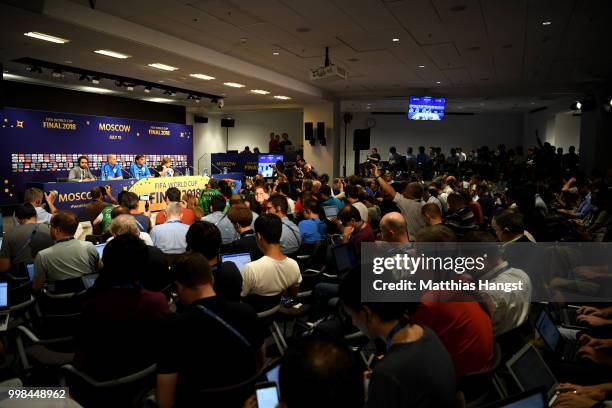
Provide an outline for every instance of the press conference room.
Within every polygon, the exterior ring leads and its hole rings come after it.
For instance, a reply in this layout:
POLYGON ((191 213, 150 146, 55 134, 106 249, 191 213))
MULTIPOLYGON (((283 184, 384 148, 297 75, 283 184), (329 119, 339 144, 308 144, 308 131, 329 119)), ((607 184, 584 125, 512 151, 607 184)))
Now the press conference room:
POLYGON ((447 408, 592 408, 612 406, 612 72, 611 1, 603 0, 0 0, 0 407, 447 408))

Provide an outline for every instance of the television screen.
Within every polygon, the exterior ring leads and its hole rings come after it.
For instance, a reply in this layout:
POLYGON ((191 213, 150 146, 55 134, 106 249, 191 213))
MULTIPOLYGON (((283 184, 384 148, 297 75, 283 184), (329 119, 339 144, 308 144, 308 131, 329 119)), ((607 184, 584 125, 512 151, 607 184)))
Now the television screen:
POLYGON ((408 120, 442 120, 444 116, 446 98, 435 98, 424 96, 411 96, 409 105, 408 116, 408 120))
POLYGON ((273 176, 273 171, 274 171, 273 167, 277 161, 284 161, 283 155, 268 154, 270 155, 259 155, 258 162, 258 173, 262 175, 263 177, 268 178, 273 176))

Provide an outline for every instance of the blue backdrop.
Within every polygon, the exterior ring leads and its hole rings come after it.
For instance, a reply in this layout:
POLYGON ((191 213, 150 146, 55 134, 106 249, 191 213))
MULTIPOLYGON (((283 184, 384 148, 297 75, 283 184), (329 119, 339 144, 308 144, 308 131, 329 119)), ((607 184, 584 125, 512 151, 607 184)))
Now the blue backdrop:
POLYGON ((121 118, 39 111, 11 108, 0 109, 0 174, 2 186, 0 193, 0 203, 11 203, 20 200, 27 182, 43 182, 54 181, 58 178, 67 176, 70 169, 75 166, 80 155, 89 157, 89 166, 95 176, 99 176, 99 169, 106 160, 106 154, 116 154, 119 160, 125 168, 132 164, 135 154, 145 154, 149 168, 157 166, 163 157, 170 157, 174 168, 184 168, 193 164, 193 126, 182 124, 144 121, 121 118))

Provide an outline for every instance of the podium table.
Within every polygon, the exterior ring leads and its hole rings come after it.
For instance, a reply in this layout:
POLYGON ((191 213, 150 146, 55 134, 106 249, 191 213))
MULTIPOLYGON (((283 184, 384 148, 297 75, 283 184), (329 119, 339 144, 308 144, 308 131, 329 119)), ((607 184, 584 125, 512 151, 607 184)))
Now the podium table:
MULTIPOLYGON (((70 211, 76 214, 80 221, 86 221, 84 209, 91 200, 91 189, 97 187, 110 186, 112 194, 116 199, 120 191, 130 191, 140 196, 149 196, 149 211, 159 211, 165 209, 166 205, 164 201, 166 190, 171 187, 176 187, 183 193, 190 193, 199 197, 201 191, 206 188, 209 178, 205 176, 181 176, 177 177, 168 177, 150 178, 138 180, 134 179, 113 180, 103 181, 99 180, 80 182, 32 182, 27 184, 26 188, 35 187, 47 192, 57 191, 58 195, 53 203, 58 211, 63 210, 70 211)), ((140 201, 140 210, 144 212, 145 202, 140 201)))

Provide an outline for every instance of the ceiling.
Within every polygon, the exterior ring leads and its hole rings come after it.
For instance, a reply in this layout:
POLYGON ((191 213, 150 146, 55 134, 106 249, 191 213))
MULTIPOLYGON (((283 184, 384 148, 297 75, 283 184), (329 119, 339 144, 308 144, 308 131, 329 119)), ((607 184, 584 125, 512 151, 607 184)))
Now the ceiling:
POLYGON ((34 13, 0 4, 2 15, 0 58, 10 70, 23 69, 9 62, 15 58, 30 57, 61 63, 70 61, 79 67, 144 79, 214 94, 226 94, 228 106, 301 104, 315 102, 323 98, 337 98, 358 104, 386 104, 389 110, 401 105, 409 94, 445 95, 451 108, 475 111, 522 111, 563 100, 570 100, 609 80, 612 74, 612 53, 601 51, 612 49, 612 40, 606 29, 612 15, 612 0, 256 0, 96 0, 96 11, 91 11, 88 0, 46 0, 41 13, 34 13), (310 82, 308 70, 323 64, 325 46, 330 46, 331 61, 348 69, 349 79, 326 82, 310 82), (72 39, 67 45, 55 45, 23 37, 25 31, 39 31, 72 39), (100 47, 130 54, 129 60, 117 60, 91 53, 100 47), (170 73, 147 67, 149 62, 162 62, 181 68, 170 73), (189 78, 188 73, 202 73, 217 77, 212 82, 189 78), (238 90, 221 85, 225 80, 248 85, 238 90), (250 94, 249 89, 265 89, 272 93, 265 96, 250 94), (278 101, 271 97, 278 94, 292 96, 292 101, 278 101), (137 27, 147 28, 149 36, 138 37, 137 27))

